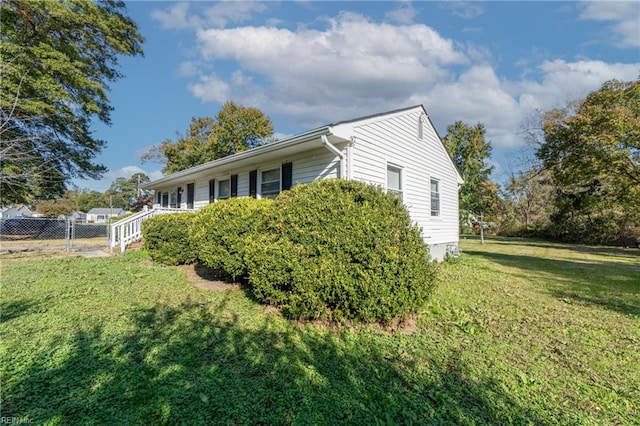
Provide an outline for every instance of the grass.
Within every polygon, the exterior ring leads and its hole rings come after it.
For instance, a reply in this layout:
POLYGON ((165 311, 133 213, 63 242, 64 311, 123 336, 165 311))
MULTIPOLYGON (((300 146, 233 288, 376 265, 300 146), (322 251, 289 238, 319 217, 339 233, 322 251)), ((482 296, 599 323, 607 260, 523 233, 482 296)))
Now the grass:
MULTIPOLYGON (((63 238, 58 239, 26 239, 4 240, 0 240, 0 252, 5 251, 14 251, 19 250, 23 251, 40 250, 48 250, 58 248, 65 248, 68 242, 63 238)), ((108 239, 104 236, 99 237, 85 238, 76 238, 73 240, 72 249, 92 247, 90 248, 107 248, 108 244, 108 239)))
POLYGON ((186 281, 184 270, 154 265, 140 251, 107 258, 2 257, 2 303, 0 360, 2 371, 2 416, 31 419, 36 424, 170 424, 576 424, 634 424, 640 416, 640 251, 563 245, 527 240, 490 240, 483 245, 470 238, 462 242, 463 257, 440 267, 441 283, 412 333, 383 331, 375 327, 332 328, 320 325, 298 325, 282 319, 278 312, 256 305, 245 291, 236 288, 215 292, 198 289, 186 281))

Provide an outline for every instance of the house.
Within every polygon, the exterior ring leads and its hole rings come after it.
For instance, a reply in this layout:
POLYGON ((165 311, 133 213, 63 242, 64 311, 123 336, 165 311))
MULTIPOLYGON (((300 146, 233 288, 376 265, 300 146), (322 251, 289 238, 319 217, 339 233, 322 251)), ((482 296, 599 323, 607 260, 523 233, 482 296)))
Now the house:
POLYGON ((318 179, 337 178, 362 181, 381 186, 402 198, 410 213, 412 220, 423 229, 423 239, 429 245, 433 259, 443 259, 447 252, 457 252, 459 236, 458 207, 458 189, 462 179, 423 106, 420 105, 327 125, 272 143, 175 173, 146 184, 142 188, 155 190, 155 208, 198 209, 212 202, 232 197, 272 198, 295 185, 310 183, 318 179))
POLYGON ((9 219, 17 217, 33 217, 33 212, 25 205, 18 204, 20 205, 10 206, 2 209, 1 214, 2 219, 9 219))
POLYGON ((74 210, 66 217, 69 219, 74 221, 78 221, 83 222, 87 221, 87 213, 81 212, 83 211, 78 211, 74 210))
POLYGON ((120 216, 126 212, 120 208, 91 208, 86 214, 86 221, 89 222, 102 223, 106 223, 109 218, 120 216))

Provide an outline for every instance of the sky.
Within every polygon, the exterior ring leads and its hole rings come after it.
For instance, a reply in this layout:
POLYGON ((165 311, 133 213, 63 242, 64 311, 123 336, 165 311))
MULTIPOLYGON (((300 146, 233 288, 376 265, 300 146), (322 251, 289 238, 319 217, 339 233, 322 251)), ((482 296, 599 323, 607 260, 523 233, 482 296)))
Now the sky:
POLYGON ((125 77, 110 85, 111 126, 94 122, 94 135, 108 144, 95 161, 109 167, 102 180, 73 180, 75 186, 104 192, 117 177, 128 177, 142 171, 154 179, 161 177, 161 164, 140 161, 140 156, 154 146, 187 130, 192 117, 215 116, 225 100, 261 109, 274 123, 275 136, 281 138, 327 124, 420 104, 424 105, 440 136, 445 137, 447 126, 459 120, 471 125, 482 122, 493 149, 494 180, 501 181, 518 167, 525 144, 522 129, 538 111, 546 111, 584 97, 612 78, 630 82, 640 77, 640 2, 526 2, 478 1, 444 2, 426 1, 368 2, 293 1, 229 2, 127 2, 128 15, 137 22, 144 38, 144 57, 121 57, 118 66, 125 77))

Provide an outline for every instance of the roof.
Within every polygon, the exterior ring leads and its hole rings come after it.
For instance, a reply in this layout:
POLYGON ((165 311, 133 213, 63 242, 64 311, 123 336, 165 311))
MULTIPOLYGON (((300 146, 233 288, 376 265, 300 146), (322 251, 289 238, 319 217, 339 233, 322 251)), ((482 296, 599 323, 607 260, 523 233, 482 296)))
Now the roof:
POLYGON ((385 112, 378 113, 369 115, 347 120, 342 121, 327 125, 332 127, 344 124, 347 124, 360 121, 368 120, 389 115, 405 112, 414 109, 418 108, 422 108, 426 115, 423 105, 419 104, 408 107, 385 112))
POLYGON ((236 164, 243 161, 249 163, 256 157, 261 156, 266 156, 272 152, 275 158, 280 157, 274 153, 288 149, 291 151, 302 151, 317 147, 314 145, 303 148, 299 145, 314 141, 318 141, 317 148, 321 148, 320 137, 324 135, 328 137, 333 144, 340 141, 349 142, 332 136, 330 126, 324 126, 291 137, 267 144, 242 152, 215 160, 172 174, 142 185, 143 189, 150 189, 172 181, 177 181, 181 178, 190 176, 194 174, 230 164, 236 164))
POLYGON ((119 215, 121 214, 125 211, 121 208, 91 208, 87 213, 87 214, 108 215, 114 215, 112 214, 119 215))
MULTIPOLYGON (((325 125, 278 141, 253 148, 246 151, 215 160, 174 173, 142 185, 143 189, 153 189, 171 182, 175 183, 190 180, 194 174, 202 173, 214 168, 237 166, 241 163, 255 163, 255 157, 266 157, 270 154, 275 158, 281 157, 283 149, 286 153, 301 152, 322 147, 320 140, 321 136, 326 136, 331 143, 350 142, 352 123, 367 121, 374 121, 378 118, 385 117, 396 114, 400 114, 411 110, 418 109, 426 116, 431 126, 440 140, 442 140, 426 111, 422 104, 412 106, 360 117, 325 125), (343 132, 337 132, 337 128, 341 128, 343 132)), ((452 159, 453 166, 461 180, 460 173, 452 159)))

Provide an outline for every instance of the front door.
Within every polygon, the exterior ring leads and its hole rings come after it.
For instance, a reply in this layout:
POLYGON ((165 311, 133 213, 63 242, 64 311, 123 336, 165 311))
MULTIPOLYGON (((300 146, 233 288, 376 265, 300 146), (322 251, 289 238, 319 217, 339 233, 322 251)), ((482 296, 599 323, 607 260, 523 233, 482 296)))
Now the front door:
POLYGON ((195 184, 194 183, 190 183, 188 184, 187 185, 187 208, 189 209, 193 209, 194 207, 195 188, 195 184))

